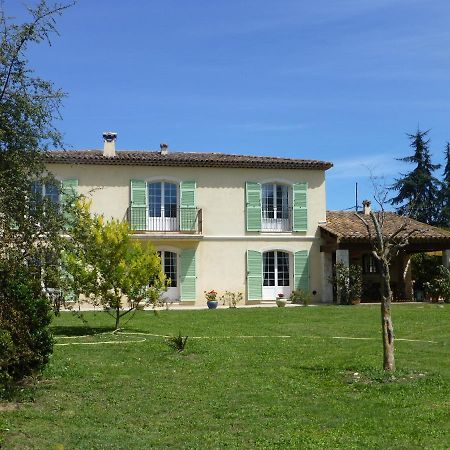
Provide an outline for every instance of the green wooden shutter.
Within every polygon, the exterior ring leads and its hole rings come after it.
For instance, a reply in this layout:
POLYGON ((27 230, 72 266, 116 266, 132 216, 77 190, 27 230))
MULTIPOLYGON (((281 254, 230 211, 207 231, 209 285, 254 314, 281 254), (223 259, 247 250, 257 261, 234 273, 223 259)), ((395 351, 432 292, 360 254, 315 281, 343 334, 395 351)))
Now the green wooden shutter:
POLYGON ((196 268, 195 253, 195 249, 189 249, 183 250, 180 254, 180 272, 181 288, 180 297, 181 301, 196 301, 196 268))
POLYGON ((61 181, 60 201, 65 219, 69 222, 72 218, 71 213, 67 210, 65 210, 65 206, 72 200, 72 202, 77 194, 78 179, 67 179, 61 181))
POLYGON ((309 260, 308 251, 303 250, 294 253, 294 284, 296 290, 301 290, 307 292, 309 291, 309 260))
POLYGON ((132 230, 146 230, 147 204, 147 188, 145 180, 130 180, 131 192, 130 219, 130 226, 132 230))
POLYGON ((61 204, 63 205, 65 204, 76 196, 77 192, 78 184, 78 179, 66 179, 61 182, 61 192, 60 196, 61 204))
POLYGON ((247 231, 261 231, 261 221, 262 223, 261 214, 261 184, 253 182, 246 182, 246 219, 247 231))
POLYGON ((259 251, 247 250, 247 300, 262 300, 262 278, 263 274, 262 265, 262 255, 259 251))
POLYGON ((196 229, 197 216, 196 205, 196 181, 184 181, 180 183, 180 231, 195 231, 196 229))
POLYGON ((293 231, 307 231, 308 224, 307 217, 307 195, 308 185, 307 181, 302 183, 298 183, 293 185, 293 231))

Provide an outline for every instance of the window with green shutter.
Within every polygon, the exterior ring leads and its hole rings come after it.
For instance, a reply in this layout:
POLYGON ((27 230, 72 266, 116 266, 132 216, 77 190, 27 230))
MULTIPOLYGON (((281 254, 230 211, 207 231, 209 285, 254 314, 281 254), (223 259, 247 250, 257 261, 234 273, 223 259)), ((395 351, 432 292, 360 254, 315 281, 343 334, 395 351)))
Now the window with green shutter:
POLYGON ((180 184, 180 231, 195 231, 196 227, 197 218, 196 201, 196 181, 182 181, 180 184))
POLYGON ((303 250, 294 253, 294 287, 297 291, 299 289, 308 293, 309 289, 309 256, 307 250, 303 250))
POLYGON ((254 182, 246 182, 246 223, 247 231, 261 231, 262 218, 261 197, 261 184, 254 182))
POLYGON ((251 250, 247 250, 247 300, 262 300, 262 256, 261 252, 251 250))
POLYGON ((135 179, 130 181, 131 189, 130 221, 130 225, 132 230, 144 230, 148 227, 146 225, 147 219, 147 188, 145 180, 137 180, 135 179))
POLYGON ((195 249, 188 249, 184 250, 180 253, 180 282, 181 280, 180 299, 182 301, 196 301, 196 266, 195 249))
POLYGON ((293 231, 307 231, 308 227, 307 210, 307 199, 308 183, 304 182, 302 183, 298 183, 293 185, 293 231))
POLYGON ((77 195, 78 181, 78 179, 66 179, 61 181, 61 194, 60 196, 61 200, 61 204, 65 204, 72 199, 77 195))

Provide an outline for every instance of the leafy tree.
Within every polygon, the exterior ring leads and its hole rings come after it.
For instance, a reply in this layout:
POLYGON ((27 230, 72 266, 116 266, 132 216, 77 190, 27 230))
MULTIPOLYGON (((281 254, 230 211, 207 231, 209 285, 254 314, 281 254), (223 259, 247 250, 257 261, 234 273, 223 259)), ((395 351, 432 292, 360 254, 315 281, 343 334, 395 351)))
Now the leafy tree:
POLYGON ((90 215, 90 203, 83 199, 79 199, 71 221, 70 232, 72 245, 68 247, 63 256, 66 273, 67 284, 73 291, 77 299, 81 294, 86 301, 101 304, 110 315, 114 317, 116 330, 120 325, 120 321, 124 316, 146 304, 156 304, 162 291, 166 286, 165 276, 162 271, 160 259, 150 244, 138 242, 132 239, 128 223, 124 221, 113 220, 105 221, 103 215, 90 215))
POLYGON ((10 361, 21 358, 23 367, 10 373, 13 380, 41 368, 45 363, 52 346, 48 338, 48 310, 41 304, 43 297, 43 262, 47 262, 47 279, 53 271, 53 280, 58 284, 59 277, 55 275, 59 267, 57 263, 60 250, 64 244, 61 236, 65 220, 60 208, 49 198, 45 197, 42 186, 56 183, 51 175, 46 173, 42 156, 52 146, 61 146, 61 135, 54 126, 54 122, 59 116, 59 107, 64 96, 62 91, 55 88, 51 82, 34 75, 26 56, 29 45, 49 41, 49 36, 56 31, 55 18, 69 6, 56 4, 51 6, 42 0, 35 7, 29 9, 31 20, 22 24, 17 24, 8 19, 0 2, 0 228, 0 278, 2 283, 0 305, 0 333, 5 340, 3 357, 10 361), (32 183, 37 181, 41 189, 32 190, 32 183), (42 341, 32 336, 43 336, 42 341))
POLYGON ((445 158, 446 162, 444 170, 443 177, 442 185, 440 193, 440 199, 441 213, 439 221, 441 225, 445 227, 450 228, 450 143, 446 143, 445 158))
POLYGON ((430 224, 434 224, 438 221, 439 209, 438 201, 439 185, 439 181, 433 176, 433 172, 441 166, 432 163, 429 148, 429 140, 427 137, 429 130, 424 132, 417 130, 416 134, 409 134, 410 145, 414 150, 414 154, 398 160, 417 165, 410 173, 402 174, 402 178, 396 179, 391 189, 399 192, 391 201, 392 205, 398 205, 397 212, 401 215, 406 215, 422 222, 430 224))

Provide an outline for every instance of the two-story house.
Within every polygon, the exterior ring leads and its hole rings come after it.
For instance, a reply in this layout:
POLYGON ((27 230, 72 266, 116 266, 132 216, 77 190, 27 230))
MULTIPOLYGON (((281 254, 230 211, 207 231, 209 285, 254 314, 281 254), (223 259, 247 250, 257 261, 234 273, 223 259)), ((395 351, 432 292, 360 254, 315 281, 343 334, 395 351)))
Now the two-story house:
POLYGON ((316 302, 332 300, 323 295, 329 271, 325 266, 331 264, 320 253, 321 236, 319 226, 326 221, 325 172, 333 164, 323 161, 210 153, 171 152, 166 145, 161 145, 160 151, 115 151, 116 133, 104 133, 104 150, 64 151, 52 151, 47 158, 47 167, 64 186, 76 186, 77 192, 92 199, 92 211, 112 218, 128 220, 135 238, 144 241, 150 240, 160 254, 164 271, 171 280, 171 286, 164 296, 173 301, 201 304, 205 302, 204 292, 212 290, 242 292, 247 303, 273 301, 280 292, 288 296, 293 289, 302 289, 311 292, 316 302))

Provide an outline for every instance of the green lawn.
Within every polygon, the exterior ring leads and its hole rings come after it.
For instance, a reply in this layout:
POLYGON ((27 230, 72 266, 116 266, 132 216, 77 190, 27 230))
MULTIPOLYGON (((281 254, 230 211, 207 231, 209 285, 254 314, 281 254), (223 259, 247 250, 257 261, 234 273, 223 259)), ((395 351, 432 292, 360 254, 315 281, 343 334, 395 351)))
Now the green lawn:
MULTIPOLYGON (((55 342, 72 344, 56 347, 50 364, 38 386, 24 396, 33 396, 33 401, 25 401, 15 410, 1 412, 2 448, 76 449, 225 448, 285 448, 442 449, 450 446, 450 305, 396 305, 393 309, 396 338, 420 340, 416 342, 396 340, 397 371, 395 380, 387 380, 381 371, 382 351, 379 330, 379 310, 377 306, 288 308, 187 311, 165 311, 156 316, 151 312, 140 312, 125 327, 126 332, 190 335, 185 354, 176 354, 158 336, 98 334, 86 337, 93 329, 86 329, 81 321, 67 312, 54 321, 55 342), (95 345, 72 345, 80 343, 122 341, 95 345), (332 337, 361 337, 369 340, 345 340, 332 337), (238 338, 243 335, 272 337, 238 338)), ((86 313, 87 318, 96 333, 106 333, 114 322, 104 313, 86 313)))

